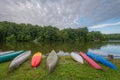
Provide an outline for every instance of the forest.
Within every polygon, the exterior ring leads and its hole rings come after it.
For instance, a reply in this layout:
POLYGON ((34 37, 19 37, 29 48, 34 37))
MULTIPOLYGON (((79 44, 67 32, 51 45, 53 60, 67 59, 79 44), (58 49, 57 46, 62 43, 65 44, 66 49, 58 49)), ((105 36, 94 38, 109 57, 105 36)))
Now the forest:
POLYGON ((87 42, 90 41, 99 41, 116 40, 120 40, 120 34, 102 34, 101 32, 97 31, 93 31, 89 32, 87 28, 88 27, 84 27, 75 29, 69 28, 63 29, 61 30, 55 27, 51 26, 41 26, 29 24, 25 24, 23 23, 19 24, 11 22, 3 21, 1 22, 0 23, 0 42, 14 42, 18 41, 21 42, 26 42, 36 40, 40 42, 40 41, 44 42, 45 41, 51 42, 60 41, 64 42, 65 41, 83 41, 87 42))

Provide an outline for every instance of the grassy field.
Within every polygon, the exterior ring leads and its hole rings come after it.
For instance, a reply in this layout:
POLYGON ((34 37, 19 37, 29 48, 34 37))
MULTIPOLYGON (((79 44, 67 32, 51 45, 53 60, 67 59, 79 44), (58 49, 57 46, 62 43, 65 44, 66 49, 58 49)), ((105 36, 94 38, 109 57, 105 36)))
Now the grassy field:
POLYGON ((45 60, 47 59, 43 58, 41 64, 36 69, 32 69, 30 62, 30 59, 28 60, 23 64, 12 72, 11 73, 7 73, 8 71, 8 67, 11 61, 3 63, 0 63, 0 80, 120 80, 120 60, 113 60, 112 62, 118 67, 118 71, 115 71, 105 66, 101 65, 103 68, 103 70, 96 70, 94 69, 86 63, 84 64, 83 65, 78 63, 71 59, 71 57, 60 57, 55 69, 51 74, 48 74, 46 69, 45 60))

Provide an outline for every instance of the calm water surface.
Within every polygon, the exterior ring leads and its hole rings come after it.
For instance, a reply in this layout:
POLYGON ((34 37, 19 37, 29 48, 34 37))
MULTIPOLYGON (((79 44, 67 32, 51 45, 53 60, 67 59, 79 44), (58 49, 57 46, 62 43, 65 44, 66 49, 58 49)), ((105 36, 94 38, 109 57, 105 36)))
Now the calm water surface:
POLYGON ((77 43, 73 42, 75 43, 70 42, 68 43, 69 42, 65 43, 67 42, 62 43, 64 42, 50 43, 44 43, 46 42, 42 43, 26 42, 21 42, 17 43, 0 43, 0 49, 1 51, 16 50, 14 51, 21 50, 31 50, 32 52, 33 53, 39 51, 43 53, 44 54, 48 53, 53 49, 57 52, 61 51, 69 53, 72 52, 78 52, 80 51, 85 52, 89 51, 94 53, 97 54, 107 56, 105 55, 112 54, 116 56, 120 56, 120 43, 112 42, 108 43, 106 42, 102 43, 98 42, 91 42, 87 43, 83 42, 75 42, 77 43))

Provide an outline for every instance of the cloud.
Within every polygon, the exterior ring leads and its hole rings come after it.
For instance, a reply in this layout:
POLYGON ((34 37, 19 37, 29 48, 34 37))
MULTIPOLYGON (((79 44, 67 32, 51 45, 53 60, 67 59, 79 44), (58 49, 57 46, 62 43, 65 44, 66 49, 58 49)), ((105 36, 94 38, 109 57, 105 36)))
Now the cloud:
POLYGON ((120 22, 117 22, 115 23, 103 24, 98 25, 90 27, 90 29, 101 28, 112 26, 115 26, 120 25, 120 22))
MULTIPOLYGON (((66 28, 72 27, 70 28, 76 28, 84 26, 90 27, 94 25, 96 25, 102 22, 110 19, 115 17, 119 17, 120 15, 120 0, 115 0, 117 1, 111 0, 89 0, 91 1, 85 0, 0 0, 0 21, 8 21, 20 23, 28 23, 42 25, 51 25, 61 29, 66 28)), ((105 26, 103 25, 102 25, 103 27, 105 26)), ((104 24, 107 25, 109 24, 104 24)))

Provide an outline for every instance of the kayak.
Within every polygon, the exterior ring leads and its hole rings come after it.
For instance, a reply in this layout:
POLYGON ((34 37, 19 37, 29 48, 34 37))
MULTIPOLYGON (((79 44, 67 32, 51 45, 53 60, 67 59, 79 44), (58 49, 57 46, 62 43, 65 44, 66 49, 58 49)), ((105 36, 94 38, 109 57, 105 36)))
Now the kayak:
POLYGON ((0 56, 6 54, 14 52, 15 51, 7 51, 3 52, 0 52, 0 56))
POLYGON ((9 54, 5 54, 0 56, 0 63, 10 60, 14 58, 20 54, 21 54, 25 51, 24 50, 20 50, 20 51, 13 52, 9 54))
POLYGON ((54 69, 57 63, 58 59, 58 57, 55 51, 53 49, 48 56, 46 62, 48 73, 51 73, 54 69))
POLYGON ((42 53, 40 52, 38 52, 34 54, 31 61, 31 64, 33 68, 37 67, 40 63, 42 59, 42 53))
POLYGON ((78 62, 82 64, 84 63, 83 58, 78 54, 74 52, 73 52, 70 54, 73 59, 78 62))
POLYGON ((59 56, 68 56, 71 55, 67 52, 60 51, 56 54, 59 56))
POLYGON ((31 54, 31 51, 27 51, 19 55, 13 59, 9 66, 9 71, 11 71, 18 67, 20 65, 28 59, 31 54))
POLYGON ((91 66, 96 69, 102 69, 102 67, 89 57, 84 53, 82 52, 80 52, 80 54, 91 66))
POLYGON ((100 56, 96 54, 90 53, 92 52, 87 52, 87 55, 98 62, 99 62, 115 70, 117 70, 117 68, 114 64, 100 56))

